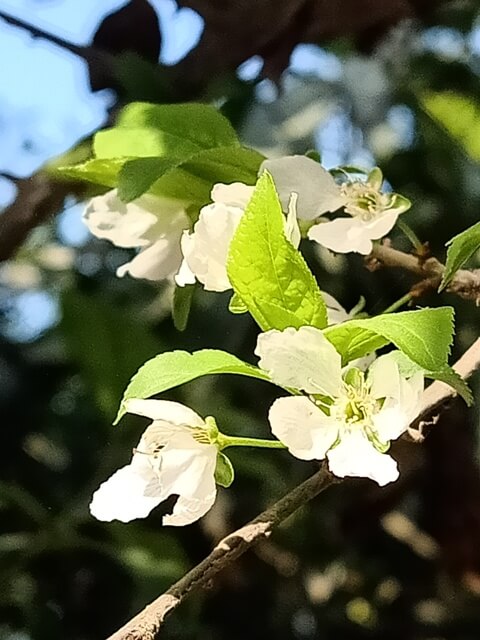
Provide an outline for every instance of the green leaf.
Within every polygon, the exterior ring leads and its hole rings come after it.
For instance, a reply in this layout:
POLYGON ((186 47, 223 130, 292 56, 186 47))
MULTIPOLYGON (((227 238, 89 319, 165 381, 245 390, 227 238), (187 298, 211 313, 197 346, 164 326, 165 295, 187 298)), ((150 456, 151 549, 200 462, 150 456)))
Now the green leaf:
POLYGON ((215 471, 215 483, 223 487, 227 488, 233 483, 234 477, 234 469, 232 464, 229 458, 222 452, 218 452, 217 457, 217 461, 215 471))
POLYGON ((105 160, 93 159, 76 165, 68 166, 61 166, 51 170, 54 174, 64 178, 71 179, 80 180, 109 187, 114 187, 117 182, 118 175, 122 167, 129 158, 114 158, 105 160))
POLYGON ((428 115, 443 127, 450 136, 465 152, 474 161, 480 161, 480 106, 474 98, 454 92, 434 92, 424 95, 421 99, 421 103, 428 115))
POLYGON ((274 328, 281 330, 290 326, 298 328, 303 325, 311 325, 323 329, 327 324, 326 308, 319 289, 314 278, 301 255, 286 238, 284 229, 285 219, 272 179, 268 172, 264 172, 258 181, 255 191, 242 217, 230 246, 227 268, 229 278, 235 292, 245 304, 251 314, 263 330, 274 328))
POLYGON ((98 132, 94 137, 93 151, 96 158, 105 159, 123 157, 141 157, 172 156, 178 158, 185 158, 200 150, 201 147, 178 136, 154 128, 126 128, 116 127, 98 132))
POLYGON ((223 146, 238 146, 238 138, 230 122, 216 109, 210 105, 193 103, 160 105, 142 102, 137 102, 129 105, 122 110, 117 121, 117 126, 123 128, 146 128, 158 130, 183 139, 201 148, 209 148, 223 146))
POLYGON ((262 155, 251 149, 243 147, 218 147, 218 148, 201 151, 179 165, 163 174, 152 186, 150 190, 153 194, 190 201, 200 206, 210 201, 210 193, 214 183, 229 183, 237 181, 252 185, 255 184, 259 168, 264 159, 262 155))
POLYGON ((469 407, 473 402, 473 398, 472 393, 468 385, 465 381, 456 371, 449 367, 439 371, 426 371, 402 352, 400 351, 395 351, 391 353, 391 357, 394 358, 399 368, 401 375, 405 377, 409 377, 413 375, 418 371, 422 371, 426 377, 441 381, 453 387, 460 396, 464 399, 469 407))
POLYGON ((154 157, 136 158, 125 162, 122 167, 118 175, 118 194, 121 200, 128 203, 138 198, 149 190, 153 183, 169 170, 179 165, 181 161, 177 158, 168 156, 169 157, 154 157))
POLYGON ((425 372, 425 375, 430 378, 444 382, 456 390, 459 396, 463 398, 467 405, 470 406, 474 403, 472 392, 466 381, 450 366, 439 371, 429 372, 425 372))
POLYGON ((236 314, 242 314, 248 312, 248 308, 237 294, 234 292, 229 302, 228 308, 231 313, 236 314))
POLYGON ((122 401, 115 423, 116 424, 125 413, 124 403, 127 399, 134 398, 144 399, 160 393, 205 375, 225 373, 237 374, 269 381, 269 376, 255 366, 247 364, 229 353, 218 350, 201 350, 191 353, 180 351, 167 352, 159 355, 145 363, 133 377, 124 394, 122 401))
POLYGON ((439 289, 440 293, 449 283, 455 274, 472 256, 480 247, 480 222, 479 222, 454 237, 447 243, 448 249, 445 270, 439 289))
POLYGON ((445 369, 453 337, 453 321, 454 313, 452 307, 443 307, 434 309, 426 309, 381 315, 366 319, 355 319, 326 329, 325 334, 341 355, 344 363, 365 355, 387 344, 392 343, 423 369, 427 371, 439 371, 445 369))
POLYGON ((194 294, 195 293, 196 285, 187 285, 182 287, 178 286, 175 286, 173 298, 173 302, 172 315, 175 328, 179 331, 184 331, 187 325, 189 315, 194 294))

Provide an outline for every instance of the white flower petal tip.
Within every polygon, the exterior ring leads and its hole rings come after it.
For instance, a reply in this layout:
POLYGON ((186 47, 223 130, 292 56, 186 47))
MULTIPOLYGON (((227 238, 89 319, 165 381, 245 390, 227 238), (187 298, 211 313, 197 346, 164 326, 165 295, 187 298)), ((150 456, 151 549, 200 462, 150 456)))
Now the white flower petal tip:
POLYGON ((172 514, 164 515, 162 522, 164 526, 183 526, 188 525, 196 521, 205 515, 214 504, 216 497, 216 490, 200 499, 190 499, 183 497, 179 497, 173 509, 172 514))
POLYGON ((145 194, 131 203, 124 203, 118 197, 116 189, 105 194, 91 199, 84 212, 83 219, 90 231, 99 238, 110 240, 116 246, 127 248, 140 248, 139 252, 131 261, 117 268, 117 276, 122 277, 128 273, 131 277, 156 281, 172 277, 178 271, 182 259, 180 242, 183 231, 189 227, 189 220, 183 204, 178 201, 145 194))
POLYGON ((219 183, 214 185, 211 192, 211 198, 214 203, 221 203, 230 206, 245 209, 254 191, 254 187, 238 182, 228 184, 219 183))
POLYGON ((149 417, 153 420, 142 436, 130 463, 116 472, 94 493, 90 508, 92 515, 102 521, 118 520, 124 522, 146 517, 152 509, 172 495, 179 496, 171 515, 164 517, 164 524, 179 526, 191 523, 204 515, 213 505, 216 493, 215 474, 218 450, 216 445, 211 443, 211 434, 205 421, 191 409, 175 402, 153 400, 129 399, 124 406, 129 412, 149 417))
POLYGON ((156 477, 145 468, 136 470, 131 465, 127 465, 114 473, 108 480, 104 482, 94 494, 90 506, 90 512, 97 520, 109 522, 116 520, 126 523, 135 519, 144 518, 162 501, 160 489, 156 477))
POLYGON ((154 421, 159 420, 177 425, 183 425, 191 427, 200 427, 205 426, 205 422, 198 414, 188 407, 180 403, 171 401, 148 399, 136 399, 132 398, 126 400, 123 404, 125 410, 129 413, 147 417, 154 421))
POLYGON ((345 205, 345 199, 341 193, 339 187, 329 172, 324 169, 319 163, 305 156, 296 155, 263 161, 259 173, 265 170, 271 174, 284 211, 287 211, 289 201, 292 193, 298 193, 297 217, 303 220, 312 220, 327 212, 333 212, 345 205))
POLYGON ((362 431, 358 430, 344 435, 338 444, 327 453, 329 468, 334 475, 341 478, 348 477, 366 477, 376 482, 380 487, 397 480, 399 476, 398 466, 394 459, 387 454, 381 453, 372 445, 362 431))

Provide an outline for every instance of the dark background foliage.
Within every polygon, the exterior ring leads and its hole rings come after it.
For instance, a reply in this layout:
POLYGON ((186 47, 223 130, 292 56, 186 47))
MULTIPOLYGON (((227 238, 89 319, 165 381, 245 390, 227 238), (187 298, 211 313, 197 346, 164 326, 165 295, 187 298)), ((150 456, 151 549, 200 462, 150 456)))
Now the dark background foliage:
MULTIPOLYGON (((115 277, 115 270, 130 254, 84 235, 79 221, 85 186, 57 184, 37 166, 107 123, 125 101, 213 100, 233 122, 245 142, 266 153, 281 154, 317 149, 328 167, 338 164, 381 165, 389 184, 415 202, 406 220, 442 260, 445 241, 477 220, 480 203, 480 20, 477 2, 420 0, 236 0, 188 0, 177 3, 196 12, 204 20, 199 41, 187 23, 181 34, 163 12, 168 0, 118 2, 107 17, 96 12, 88 37, 76 37, 73 3, 56 0, 56 6, 72 5, 72 13, 64 12, 67 34, 37 19, 50 0, 30 0, 31 16, 0 4, 1 37, 35 38, 72 63, 57 80, 59 88, 70 81, 79 59, 88 63, 76 81, 79 99, 65 107, 77 119, 92 88, 97 112, 75 134, 66 127, 55 144, 47 139, 42 159, 29 138, 44 122, 31 109, 22 115, 20 142, 2 156, 4 209, 0 219, 0 291, 0 638, 7 640, 87 640, 105 637, 208 553, 215 541, 259 512, 315 468, 280 452, 233 452, 236 481, 201 522, 182 530, 161 527, 161 508, 144 522, 101 524, 92 519, 87 509, 92 492, 105 477, 127 461, 145 422, 129 416, 116 429, 111 426, 123 388, 140 364, 161 350, 221 347, 251 362, 257 328, 247 317, 228 314, 228 296, 197 291, 186 332, 175 331, 170 316, 170 288, 115 277), (165 46, 190 37, 189 52, 174 64, 166 59, 165 46), (443 103, 433 114, 424 97, 445 90, 443 103)), ((381 490, 368 481, 350 481, 333 488, 291 518, 278 532, 220 575, 208 593, 194 596, 173 615, 163 633, 165 638, 311 638, 472 640, 480 634, 480 487, 478 469, 478 413, 456 402, 422 446, 401 442, 395 448, 403 472, 398 483, 381 490)), ((226 432, 268 437, 266 415, 274 393, 267 384, 228 376, 199 380, 167 395, 215 417, 226 432)), ((322 286, 350 309, 363 294, 369 313, 378 313, 407 291, 412 281, 408 274, 365 270, 359 256, 346 259, 306 247, 306 255, 322 286)), ((422 298, 421 304, 455 304, 459 332, 453 355, 459 355, 478 333, 478 309, 447 294, 422 298)), ((1 86, 2 95, 12 99, 30 83, 32 98, 51 100, 36 82, 33 69, 1 86)), ((0 134, 8 141, 10 117, 6 100, 0 111, 0 134)), ((406 238, 394 235, 395 245, 408 251, 406 238)), ((81 157, 86 148, 80 144, 73 153, 81 157)))

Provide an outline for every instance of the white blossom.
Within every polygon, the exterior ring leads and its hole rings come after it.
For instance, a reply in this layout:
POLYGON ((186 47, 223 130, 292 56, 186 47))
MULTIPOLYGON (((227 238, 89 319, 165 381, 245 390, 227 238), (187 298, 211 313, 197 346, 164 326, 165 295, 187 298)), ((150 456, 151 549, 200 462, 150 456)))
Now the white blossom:
POLYGON ((352 476, 369 477, 382 486, 398 478, 397 463, 385 453, 391 440, 398 438, 407 428, 420 409, 420 400, 424 384, 423 372, 400 367, 403 354, 394 351, 375 360, 366 373, 355 367, 342 369, 341 356, 320 330, 313 327, 302 327, 298 329, 290 328, 283 331, 271 330, 259 336, 256 351, 260 359, 259 365, 270 374, 273 381, 281 386, 298 390, 302 394, 275 400, 268 415, 272 431, 295 457, 306 460, 327 458, 330 470, 339 477, 352 476))
POLYGON ((212 441, 210 425, 192 410, 182 404, 167 401, 132 399, 124 403, 128 412, 148 417, 153 421, 144 432, 129 464, 118 470, 94 493, 90 508, 92 515, 102 521, 118 520, 125 522, 146 517, 152 509, 172 495, 179 495, 171 515, 163 516, 163 524, 178 526, 190 524, 204 515, 213 505, 216 495, 215 472, 218 448, 212 441))
POLYGON ((282 204, 285 208, 291 193, 295 191, 298 195, 297 217, 301 220, 317 222, 308 229, 308 237, 331 250, 340 253, 356 252, 366 255, 372 251, 372 240, 378 240, 387 234, 394 226, 400 214, 406 211, 410 206, 409 200, 398 194, 381 192, 383 177, 378 167, 372 170, 366 180, 348 180, 339 185, 319 163, 304 156, 288 156, 282 158, 263 161, 261 169, 267 169, 272 175, 282 204), (332 213, 342 208, 347 217, 338 217, 330 221, 316 220, 327 213, 332 213))
MULTIPOLYGON (((227 261, 230 244, 245 209, 254 191, 254 187, 239 183, 217 184, 212 189, 211 196, 213 203, 205 206, 200 211, 199 217, 192 232, 184 232, 181 243, 184 259, 176 279, 177 284, 181 286, 192 284, 197 280, 202 283, 206 290, 220 292, 231 289, 227 271, 227 261)), ((296 196, 294 195, 288 208, 289 212, 285 220, 285 233, 294 246, 298 247, 300 240, 300 233, 296 219, 295 204, 296 196)))
POLYGON ((146 194, 130 203, 125 203, 120 200, 116 190, 112 190, 103 195, 92 198, 89 202, 83 215, 83 220, 89 229, 96 237, 109 240, 116 246, 127 248, 138 248, 139 252, 132 260, 117 269, 117 275, 121 277, 128 273, 133 277, 151 280, 160 280, 174 276, 178 271, 182 259, 180 243, 183 231, 189 227, 189 220, 182 202, 146 194))

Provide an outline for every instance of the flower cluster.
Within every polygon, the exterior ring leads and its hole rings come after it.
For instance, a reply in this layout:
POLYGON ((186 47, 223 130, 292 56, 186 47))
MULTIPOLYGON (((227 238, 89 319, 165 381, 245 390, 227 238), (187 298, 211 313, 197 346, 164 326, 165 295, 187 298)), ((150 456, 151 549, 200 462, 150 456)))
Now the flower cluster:
POLYGON ((418 414, 424 383, 423 373, 419 371, 405 375, 401 370, 399 351, 377 358, 366 373, 357 367, 341 368, 341 356, 320 330, 306 326, 299 329, 289 328, 283 331, 272 330, 259 336, 256 353, 260 358, 260 365, 278 385, 296 390, 300 394, 276 400, 270 409, 269 416, 272 432, 285 444, 293 455, 301 459, 328 459, 330 470, 339 477, 352 476, 368 477, 383 486, 399 477, 396 462, 386 453, 390 442, 405 432, 413 418, 418 414))
MULTIPOLYGON (((234 477, 229 460, 221 451, 228 446, 259 446, 286 449, 299 460, 327 460, 331 472, 339 477, 354 476, 370 478, 382 486, 398 478, 397 462, 387 453, 391 442, 403 433, 418 413, 425 375, 398 350, 375 359, 375 354, 342 368, 342 358, 324 332, 312 326, 268 331, 259 335, 256 350, 262 375, 292 395, 275 400, 269 411, 270 428, 277 441, 227 436, 220 433, 212 416, 205 419, 179 403, 160 400, 130 399, 123 404, 126 411, 152 419, 134 451, 130 463, 115 472, 93 495, 90 511, 98 520, 126 522, 147 516, 151 510, 171 496, 178 496, 171 514, 163 516, 164 525, 188 525, 204 515, 215 502, 217 484, 228 485, 234 477), (228 481, 221 480, 227 468, 228 481)), ((118 268, 117 274, 152 280, 169 279, 181 287, 199 281, 207 291, 221 292, 231 289, 226 266, 231 242, 255 187, 238 182, 213 185, 210 202, 201 208, 195 221, 191 220, 189 203, 147 194, 128 204, 121 202, 115 189, 90 201, 83 218, 92 233, 121 247, 138 249, 134 259, 118 268)), ((285 238, 297 249, 302 235, 336 252, 370 254, 373 242, 387 234, 410 204, 403 196, 382 191, 383 177, 377 168, 360 180, 344 172, 339 182, 316 161, 302 155, 264 161, 259 171, 271 174, 283 210, 285 238)), ((345 322, 353 317, 331 296, 323 292, 329 325, 345 322)))
MULTIPOLYGON (((122 203, 115 189, 92 199, 85 210, 84 221, 93 234, 120 247, 140 249, 138 254, 129 262, 118 269, 117 275, 122 276, 127 273, 136 278, 158 280, 175 278, 176 283, 181 286, 199 281, 206 290, 220 292, 231 288, 227 275, 226 264, 230 244, 241 217, 253 193, 254 187, 237 182, 232 184, 215 184, 211 193, 212 203, 202 207, 193 228, 187 212, 188 203, 147 194, 128 204, 122 203)), ((381 192, 383 178, 379 168, 372 170, 365 181, 348 179, 339 183, 317 162, 304 156, 289 156, 263 162, 259 172, 268 171, 272 176, 286 216, 286 234, 296 247, 301 242, 297 219, 303 227, 308 226, 308 238, 335 252, 343 253, 356 252, 366 255, 372 251, 372 241, 382 238, 393 228, 400 214, 409 209, 410 201, 398 194, 381 192), (343 213, 332 220, 326 220, 325 215, 339 211, 343 213)))

